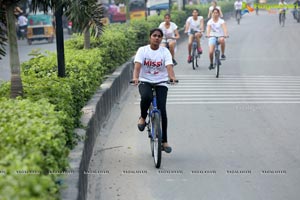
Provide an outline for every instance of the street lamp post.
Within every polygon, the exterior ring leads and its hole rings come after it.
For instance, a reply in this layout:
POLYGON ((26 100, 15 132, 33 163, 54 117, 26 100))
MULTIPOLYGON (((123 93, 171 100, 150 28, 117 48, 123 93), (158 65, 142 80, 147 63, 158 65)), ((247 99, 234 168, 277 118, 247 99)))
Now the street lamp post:
POLYGON ((64 46, 63 29, 62 22, 63 8, 64 7, 60 6, 55 9, 55 18, 56 26, 55 28, 56 32, 56 36, 57 54, 58 72, 58 77, 65 77, 65 63, 64 50, 64 46))

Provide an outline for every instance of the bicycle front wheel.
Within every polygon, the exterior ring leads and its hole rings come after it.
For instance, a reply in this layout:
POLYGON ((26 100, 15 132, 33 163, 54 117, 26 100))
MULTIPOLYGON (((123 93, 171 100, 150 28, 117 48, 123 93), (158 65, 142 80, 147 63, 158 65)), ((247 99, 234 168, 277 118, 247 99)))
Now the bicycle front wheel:
POLYGON ((237 15, 237 24, 241 24, 240 23, 241 16, 239 12, 237 15))
POLYGON ((220 77, 219 76, 220 66, 221 63, 220 62, 220 51, 218 50, 216 50, 215 55, 215 70, 216 78, 220 77))
POLYGON ((192 66, 193 70, 195 70, 196 62, 196 56, 197 52, 196 47, 195 48, 193 44, 192 55, 192 66))
POLYGON ((286 16, 282 15, 282 27, 286 26, 285 25, 285 17, 286 16))
POLYGON ((153 135, 152 133, 153 138, 151 138, 151 140, 153 152, 154 163, 156 168, 159 168, 161 164, 161 160, 162 140, 161 126, 161 122, 159 113, 154 113, 154 115, 152 121, 152 127, 153 135))

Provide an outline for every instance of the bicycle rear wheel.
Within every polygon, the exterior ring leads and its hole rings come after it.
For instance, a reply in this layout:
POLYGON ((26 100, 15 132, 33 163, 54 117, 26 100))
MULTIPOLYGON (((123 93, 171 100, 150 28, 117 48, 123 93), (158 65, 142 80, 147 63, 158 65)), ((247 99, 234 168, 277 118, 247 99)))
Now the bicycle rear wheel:
POLYGON ((161 125, 160 116, 158 112, 156 112, 153 117, 152 120, 152 138, 150 138, 152 154, 154 159, 154 163, 156 168, 159 168, 161 164, 161 156, 162 144, 162 140, 161 125))
POLYGON ((216 78, 220 77, 219 76, 220 62, 220 51, 218 50, 216 50, 215 55, 215 70, 216 78))

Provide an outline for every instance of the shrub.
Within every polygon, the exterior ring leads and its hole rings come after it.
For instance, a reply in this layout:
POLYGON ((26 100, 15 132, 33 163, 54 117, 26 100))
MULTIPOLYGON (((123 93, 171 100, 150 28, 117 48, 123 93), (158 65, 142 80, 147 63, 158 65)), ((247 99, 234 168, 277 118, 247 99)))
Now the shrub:
POLYGON ((56 171, 64 170, 68 166, 67 157, 69 149, 65 146, 67 137, 64 134, 64 127, 62 123, 66 119, 66 115, 62 112, 55 111, 54 106, 48 103, 46 99, 42 99, 36 102, 28 100, 9 100, 2 98, 0 101, 0 135, 1 139, 0 148, 0 168, 3 174, 0 177, 0 199, 42 199, 46 196, 53 195, 48 199, 53 199, 57 195, 58 187, 54 182, 57 177, 52 175, 48 175, 49 171, 56 171), (31 172, 38 172, 38 174, 26 174, 31 172))

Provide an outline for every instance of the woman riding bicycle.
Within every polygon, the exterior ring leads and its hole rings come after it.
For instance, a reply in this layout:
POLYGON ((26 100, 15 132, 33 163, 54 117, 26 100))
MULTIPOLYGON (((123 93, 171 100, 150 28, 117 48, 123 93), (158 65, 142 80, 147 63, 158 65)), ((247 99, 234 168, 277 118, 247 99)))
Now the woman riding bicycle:
POLYGON ((281 25, 281 16, 282 14, 285 19, 286 16, 287 4, 284 0, 280 0, 280 2, 278 4, 280 8, 279 9, 279 22, 281 25))
POLYGON ((220 13, 220 17, 223 18, 223 14, 221 10, 221 7, 219 6, 217 6, 217 2, 215 0, 211 2, 211 6, 209 7, 208 16, 207 18, 210 19, 212 16, 212 12, 214 8, 215 8, 219 9, 220 13))
POLYGON ((159 26, 160 30, 161 28, 164 34, 161 45, 162 46, 166 47, 168 44, 168 47, 172 56, 173 61, 174 65, 177 65, 177 63, 175 59, 174 58, 175 52, 176 40, 180 38, 179 32, 178 32, 177 28, 178 28, 176 24, 170 21, 171 17, 170 18, 170 14, 166 13, 164 17, 164 22, 162 22, 159 26))
POLYGON ((206 34, 208 38, 209 36, 208 44, 209 42, 209 54, 210 64, 209 68, 210 70, 213 69, 213 56, 217 40, 216 36, 217 37, 219 37, 218 40, 218 41, 221 46, 221 58, 224 59, 226 58, 225 54, 225 38, 223 38, 228 36, 226 23, 225 22, 224 20, 220 18, 220 12, 216 7, 212 12, 212 19, 210 19, 207 23, 207 32, 206 34), (211 37, 211 36, 215 36, 216 37, 211 37))
MULTIPOLYGON (((147 112, 152 100, 153 96, 151 83, 158 83, 170 79, 174 81, 176 80, 175 75, 173 68, 172 55, 166 47, 159 46, 162 40, 163 35, 163 31, 159 28, 155 28, 150 31, 150 44, 139 48, 135 57, 134 62, 133 80, 135 84, 139 86, 139 91, 141 98, 140 107, 141 115, 138 122, 138 128, 141 132, 145 129, 146 123, 147 112), (138 84, 140 80, 140 84, 138 84)), ((157 106, 160 111, 161 115, 162 129, 162 140, 163 148, 165 152, 170 153, 173 149, 168 145, 167 136, 167 121, 166 102, 167 98, 168 88, 166 83, 162 83, 155 87, 156 91, 157 102, 157 106)))
POLYGON ((193 9, 192 14, 192 16, 191 16, 187 19, 185 29, 185 33, 188 33, 189 37, 188 42, 188 63, 190 63, 192 59, 191 52, 192 47, 192 43, 194 39, 195 36, 196 38, 198 47, 197 52, 198 50, 198 54, 202 54, 202 50, 200 42, 201 36, 202 38, 202 33, 204 30, 204 20, 202 16, 198 16, 199 12, 198 9, 193 9), (195 35, 191 33, 191 29, 192 30, 196 32, 195 35))
POLYGON ((241 18, 242 14, 241 15, 242 6, 242 1, 240 0, 236 0, 234 4, 235 12, 236 10, 235 14, 236 20, 237 18, 238 13, 239 14, 241 18))

